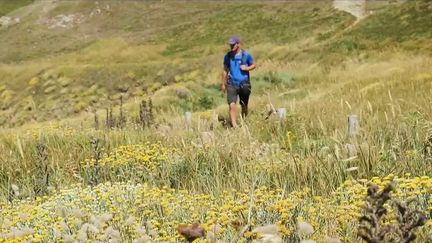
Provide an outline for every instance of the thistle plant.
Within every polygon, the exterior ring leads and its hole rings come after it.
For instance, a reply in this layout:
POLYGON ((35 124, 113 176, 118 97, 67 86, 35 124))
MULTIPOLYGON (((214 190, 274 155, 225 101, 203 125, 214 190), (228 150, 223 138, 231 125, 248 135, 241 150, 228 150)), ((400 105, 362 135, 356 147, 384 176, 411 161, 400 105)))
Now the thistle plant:
POLYGON ((404 243, 408 243, 414 241, 417 237, 413 231, 417 228, 424 225, 427 221, 427 217, 419 210, 412 209, 409 206, 402 202, 395 202, 395 207, 397 210, 397 219, 398 223, 397 234, 400 242, 404 243))
POLYGON ((99 128, 99 119, 97 114, 95 110, 94 112, 94 124, 95 130, 98 130, 99 128))
POLYGON ((49 183, 49 178, 50 174, 49 173, 48 160, 48 156, 47 147, 42 143, 40 143, 36 145, 36 167, 37 173, 35 173, 35 175, 34 192, 36 196, 39 195, 46 193, 49 183))
POLYGON ((120 101, 119 114, 119 118, 118 122, 117 127, 121 128, 125 128, 124 127, 126 123, 126 118, 124 114, 123 107, 123 96, 120 96, 120 101))
POLYGON ((112 107, 108 107, 110 108, 106 108, 106 120, 105 124, 107 129, 109 129, 114 128, 115 124, 115 122, 112 111, 113 110, 112 107))
POLYGON ((405 203, 392 200, 391 193, 393 189, 393 183, 389 183, 382 191, 378 191, 378 186, 371 184, 367 191, 366 203, 363 207, 364 215, 360 217, 360 223, 358 235, 365 241, 368 243, 375 243, 386 242, 390 240, 397 242, 409 243, 416 239, 414 232, 415 229, 425 224, 427 218, 418 210, 413 210, 404 204, 405 203), (396 222, 398 224, 384 224, 383 221, 389 211, 385 206, 387 202, 391 202, 395 206, 396 222))
POLYGON ((143 100, 142 101, 139 108, 139 115, 137 119, 137 121, 141 126, 143 128, 148 128, 154 125, 154 119, 153 108, 153 104, 151 99, 147 100, 149 101, 143 100))
POLYGON ((99 182, 99 169, 100 171, 99 161, 101 160, 102 156, 102 152, 101 143, 100 139, 96 138, 92 138, 91 141, 92 151, 93 153, 94 165, 90 180, 90 184, 93 185, 97 185, 99 182))

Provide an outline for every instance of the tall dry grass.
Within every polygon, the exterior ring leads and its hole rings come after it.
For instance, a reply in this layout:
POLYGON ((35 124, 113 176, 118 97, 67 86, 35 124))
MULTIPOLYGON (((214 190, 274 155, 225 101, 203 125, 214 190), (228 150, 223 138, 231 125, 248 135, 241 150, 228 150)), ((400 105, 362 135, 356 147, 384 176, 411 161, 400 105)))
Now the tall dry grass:
MULTIPOLYGON (((1 183, 2 198, 6 198, 12 184, 18 184, 27 191, 24 195, 32 195, 37 161, 37 144, 43 143, 47 148, 50 178, 49 186, 56 188, 75 182, 90 183, 90 179, 84 176, 79 162, 94 157, 90 140, 97 138, 101 141, 103 153, 108 153, 121 145, 129 145, 148 142, 161 144, 176 151, 172 159, 176 161, 175 166, 160 167, 158 172, 145 180, 156 185, 218 194, 228 189, 246 190, 252 185, 261 185, 273 188, 283 188, 288 191, 300 189, 306 186, 312 188, 312 193, 318 195, 329 193, 347 179, 356 179, 395 174, 411 173, 415 175, 426 175, 430 168, 430 98, 431 82, 430 57, 413 57, 401 54, 389 55, 387 61, 381 58, 364 62, 353 61, 327 71, 323 66, 264 61, 254 74, 256 85, 251 102, 251 114, 238 130, 226 129, 217 122, 217 113, 227 116, 226 105, 222 104, 211 111, 194 113, 191 129, 187 130, 181 110, 156 110, 156 127, 143 130, 131 123, 121 130, 94 130, 91 118, 82 117, 79 127, 76 119, 68 124, 69 128, 38 128, 33 130, 21 129, 2 132, 2 142, 0 146, 3 156, 1 183), (285 83, 283 79, 269 88, 263 86, 264 79, 258 78, 269 74, 273 65, 275 74, 289 73, 294 77, 285 83), (350 113, 360 116, 360 133, 354 137, 347 135, 347 117, 350 113), (275 114, 264 120, 271 106, 288 108, 288 116, 281 122, 275 114), (292 95, 290 91, 304 93, 300 96, 292 95), (173 116, 172 111, 180 113, 178 117, 173 116)), ((138 181, 143 179, 142 175, 134 174, 134 167, 126 167, 132 176, 128 179, 138 181)), ((127 115, 132 117, 138 110, 131 105, 127 115)), ((105 176, 105 180, 125 180, 117 176, 105 176)), ((216 82, 217 75, 210 75, 209 82, 216 82)))

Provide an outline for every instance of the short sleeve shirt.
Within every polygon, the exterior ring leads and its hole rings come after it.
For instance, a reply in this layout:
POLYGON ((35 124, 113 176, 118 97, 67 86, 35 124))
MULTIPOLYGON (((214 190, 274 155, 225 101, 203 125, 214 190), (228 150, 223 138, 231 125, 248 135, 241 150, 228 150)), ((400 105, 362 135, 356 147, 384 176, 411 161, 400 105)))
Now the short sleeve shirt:
POLYGON ((243 55, 242 52, 244 52, 245 57, 245 61, 248 66, 253 65, 254 61, 252 57, 247 51, 243 50, 241 50, 241 52, 235 55, 230 54, 232 53, 227 53, 224 58, 224 67, 228 69, 229 75, 229 80, 232 84, 236 85, 240 85, 240 83, 245 82, 249 82, 249 71, 243 71, 239 68, 242 63, 242 59, 243 55))

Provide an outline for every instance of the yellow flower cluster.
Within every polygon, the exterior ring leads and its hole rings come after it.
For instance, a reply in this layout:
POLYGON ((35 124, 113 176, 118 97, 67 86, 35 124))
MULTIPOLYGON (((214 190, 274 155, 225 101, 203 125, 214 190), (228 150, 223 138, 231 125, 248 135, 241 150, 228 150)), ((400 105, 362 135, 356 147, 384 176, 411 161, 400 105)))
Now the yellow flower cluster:
POLYGON ((81 162, 81 165, 86 168, 90 168, 96 166, 96 165, 113 169, 125 168, 129 166, 135 170, 145 170, 150 172, 154 172, 157 168, 168 163, 173 160, 169 160, 169 155, 173 154, 174 150, 170 150, 164 147, 158 143, 154 144, 146 143, 144 144, 139 144, 127 145, 121 146, 113 150, 112 152, 103 154, 102 158, 97 163, 95 159, 87 159, 81 162))
MULTIPOLYGON (((294 191, 288 194, 282 190, 262 187, 249 191, 224 191, 220 195, 194 194, 184 190, 176 190, 164 187, 160 188, 151 187, 145 184, 115 183, 106 183, 93 187, 84 187, 78 184, 69 189, 61 190, 54 195, 8 203, 0 201, 0 242, 21 242, 27 240, 33 242, 60 242, 85 241, 114 242, 132 241, 144 242, 150 240, 158 242, 179 242, 181 238, 176 229, 179 224, 199 223, 207 231, 211 231, 219 241, 228 242, 239 236, 239 232, 246 227, 254 228, 263 225, 274 224, 285 241, 297 241, 299 236, 297 226, 299 222, 308 222, 313 230, 312 240, 322 241, 326 237, 338 238, 344 242, 356 242, 358 221, 369 181, 360 181, 346 181, 330 197, 310 196, 310 190, 294 191)), ((432 201, 430 197, 432 190, 432 178, 426 177, 401 178, 392 175, 382 178, 372 178, 372 182, 382 187, 392 180, 396 183, 396 189, 393 195, 396 199, 402 200, 415 199, 418 209, 430 215, 432 211, 432 201)), ((432 233, 432 224, 428 223, 419 231, 419 239, 425 239, 432 233)), ((260 238, 259 233, 248 231, 237 241, 241 242, 253 238, 260 238)))
POLYGON ((24 135, 27 135, 34 139, 39 139, 42 135, 47 136, 60 136, 69 137, 76 136, 76 135, 79 131, 80 130, 67 126, 54 125, 50 125, 44 126, 40 128, 33 128, 26 130, 26 134, 24 135))
POLYGON ((287 168, 289 164, 286 163, 286 161, 278 160, 260 160, 258 161, 254 161, 250 163, 247 163, 243 164, 243 166, 254 171, 256 171, 268 173, 277 173, 283 171, 287 168))

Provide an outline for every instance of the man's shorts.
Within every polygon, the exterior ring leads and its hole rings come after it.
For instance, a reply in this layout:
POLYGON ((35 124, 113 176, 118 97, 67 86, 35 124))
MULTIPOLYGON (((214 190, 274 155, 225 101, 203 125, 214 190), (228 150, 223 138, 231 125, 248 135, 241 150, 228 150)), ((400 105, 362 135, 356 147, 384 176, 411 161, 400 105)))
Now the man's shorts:
POLYGON ((227 98, 228 104, 235 103, 236 105, 237 101, 237 97, 239 97, 240 101, 240 105, 245 106, 249 105, 248 104, 249 97, 251 92, 251 87, 250 83, 245 83, 240 85, 240 87, 234 86, 228 83, 227 88, 227 98))

